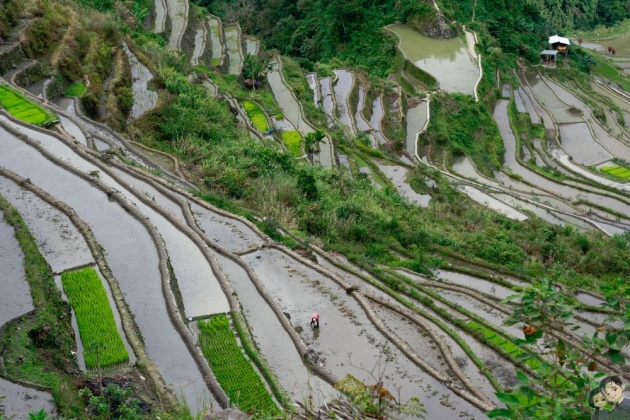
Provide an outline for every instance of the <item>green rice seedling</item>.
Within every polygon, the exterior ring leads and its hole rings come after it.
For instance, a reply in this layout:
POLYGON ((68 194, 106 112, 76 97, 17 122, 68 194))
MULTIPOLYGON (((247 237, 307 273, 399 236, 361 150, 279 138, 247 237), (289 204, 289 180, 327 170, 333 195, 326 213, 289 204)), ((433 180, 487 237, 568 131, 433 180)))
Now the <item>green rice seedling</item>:
POLYGON ((599 170, 603 172, 617 177, 626 179, 630 179, 630 169, 625 167, 619 166, 602 166, 599 170))
POLYGON ((44 108, 26 99, 22 94, 6 85, 0 83, 0 105, 6 109, 13 116, 25 122, 37 125, 42 125, 53 121, 57 119, 56 115, 44 108))
POLYGON ((271 416, 279 414, 279 410, 250 361, 246 358, 238 344, 230 326, 230 322, 228 316, 224 314, 213 315, 209 320, 198 322, 200 333, 200 344, 205 357, 207 358, 218 381, 232 402, 245 412, 271 415, 271 416))
POLYGON ((83 269, 61 274, 63 288, 76 315, 79 331, 85 354, 86 368, 97 368, 100 356, 100 367, 105 367, 127 362, 130 358, 118 331, 107 294, 97 273, 94 269, 88 267, 83 269))
POLYGON ((297 157, 301 156, 301 143, 302 137, 299 132, 295 130, 290 130, 292 131, 287 131, 283 132, 281 136, 288 149, 289 153, 297 157))
POLYGON ((266 132, 270 129, 266 118, 262 110, 259 105, 254 102, 250 101, 244 101, 243 104, 245 110, 248 116, 256 128, 262 132, 266 132))

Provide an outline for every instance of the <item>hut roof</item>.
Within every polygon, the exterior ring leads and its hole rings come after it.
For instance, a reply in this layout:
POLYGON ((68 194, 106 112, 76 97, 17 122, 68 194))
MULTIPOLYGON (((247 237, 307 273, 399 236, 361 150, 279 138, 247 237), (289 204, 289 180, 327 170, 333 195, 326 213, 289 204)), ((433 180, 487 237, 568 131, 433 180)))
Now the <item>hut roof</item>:
POLYGON ((544 50, 539 54, 542 55, 554 55, 554 56, 558 54, 558 51, 556 50, 544 50))
POLYGON ((570 42, 568 38, 557 36, 559 35, 554 35, 549 37, 549 44, 561 43, 562 44, 566 45, 570 45, 570 42))

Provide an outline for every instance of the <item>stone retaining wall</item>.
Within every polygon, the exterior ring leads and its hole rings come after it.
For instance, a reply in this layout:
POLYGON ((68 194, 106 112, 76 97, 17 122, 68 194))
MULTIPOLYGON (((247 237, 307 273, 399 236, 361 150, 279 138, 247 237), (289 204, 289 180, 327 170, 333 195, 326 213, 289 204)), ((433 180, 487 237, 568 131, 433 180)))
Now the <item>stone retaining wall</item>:
POLYGON ((13 47, 6 50, 0 56, 0 75, 4 74, 13 68, 26 59, 25 55, 22 49, 21 44, 16 43, 13 47))

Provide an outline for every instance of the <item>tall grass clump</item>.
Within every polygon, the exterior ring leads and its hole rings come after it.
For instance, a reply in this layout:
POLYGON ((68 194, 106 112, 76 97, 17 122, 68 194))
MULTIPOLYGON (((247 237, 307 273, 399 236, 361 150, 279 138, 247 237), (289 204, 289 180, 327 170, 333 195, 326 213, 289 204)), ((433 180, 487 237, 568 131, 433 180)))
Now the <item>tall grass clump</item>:
POLYGON ((82 342, 84 347, 86 368, 95 368, 99 367, 99 357, 101 368, 126 362, 130 359, 117 328, 107 294, 98 275, 94 269, 88 267, 83 269, 62 274, 62 282, 64 290, 75 312, 82 342))
POLYGON ((279 414, 279 410, 249 360, 247 360, 238 344, 230 327, 230 322, 228 316, 224 314, 213 315, 208 321, 198 321, 200 332, 200 344, 204 355, 208 360, 219 383, 232 402, 242 410, 249 413, 265 414, 271 416, 279 414))

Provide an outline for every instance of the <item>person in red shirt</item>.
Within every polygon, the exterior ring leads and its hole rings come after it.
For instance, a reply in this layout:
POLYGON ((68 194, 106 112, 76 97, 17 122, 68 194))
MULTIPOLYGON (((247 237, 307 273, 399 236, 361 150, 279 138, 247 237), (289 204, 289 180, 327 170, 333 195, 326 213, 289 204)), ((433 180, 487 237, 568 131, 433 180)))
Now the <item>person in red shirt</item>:
POLYGON ((310 322, 311 327, 318 328, 319 326, 319 315, 316 313, 314 313, 311 317, 311 324, 310 322))

